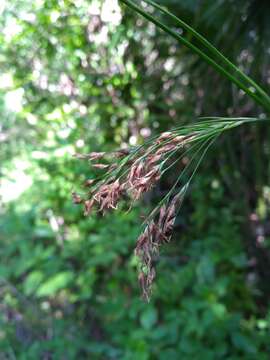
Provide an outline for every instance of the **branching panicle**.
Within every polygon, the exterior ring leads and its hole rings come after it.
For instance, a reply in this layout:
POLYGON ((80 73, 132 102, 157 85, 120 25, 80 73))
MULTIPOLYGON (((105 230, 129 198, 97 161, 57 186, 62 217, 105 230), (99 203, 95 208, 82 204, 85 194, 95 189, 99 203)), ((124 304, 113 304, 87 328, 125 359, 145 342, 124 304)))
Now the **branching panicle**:
POLYGON ((74 204, 84 204, 84 215, 88 215, 95 209, 103 214, 112 209, 117 209, 119 202, 123 199, 131 198, 131 204, 153 188, 160 179, 164 173, 181 161, 182 170, 173 186, 147 218, 145 228, 137 241, 135 252, 140 262, 139 282, 142 290, 143 297, 148 300, 151 293, 152 284, 156 274, 153 263, 154 258, 159 254, 160 245, 170 242, 177 213, 188 186, 208 148, 219 135, 224 131, 248 122, 256 120, 247 118, 235 119, 213 118, 190 126, 182 127, 164 133, 141 146, 116 151, 111 153, 99 152, 92 152, 88 154, 76 154, 77 159, 89 160, 93 168, 103 172, 99 178, 86 180, 84 184, 88 191, 85 196, 72 193, 74 204))

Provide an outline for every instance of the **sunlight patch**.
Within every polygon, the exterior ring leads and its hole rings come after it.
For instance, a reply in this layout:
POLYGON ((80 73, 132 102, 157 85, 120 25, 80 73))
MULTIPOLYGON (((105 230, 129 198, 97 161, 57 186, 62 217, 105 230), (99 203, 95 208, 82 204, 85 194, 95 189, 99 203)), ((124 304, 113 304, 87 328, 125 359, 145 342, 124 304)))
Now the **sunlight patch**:
POLYGON ((21 194, 31 187, 33 182, 32 177, 25 173, 29 166, 27 162, 20 160, 16 160, 14 163, 14 170, 13 170, 7 174, 6 178, 3 179, 0 184, 0 196, 3 202, 5 203, 16 200, 21 194))

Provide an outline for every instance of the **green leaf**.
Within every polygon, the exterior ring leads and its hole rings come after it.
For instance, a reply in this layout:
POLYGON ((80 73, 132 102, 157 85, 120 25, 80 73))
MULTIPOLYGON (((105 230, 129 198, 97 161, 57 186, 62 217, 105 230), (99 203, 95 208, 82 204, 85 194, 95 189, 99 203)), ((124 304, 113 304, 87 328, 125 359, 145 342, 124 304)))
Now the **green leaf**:
POLYGON ((141 314, 140 320, 143 327, 147 330, 149 330, 156 324, 158 317, 156 309, 152 307, 148 308, 141 314))
POLYGON ((23 285, 24 286, 24 290, 27 296, 28 295, 29 295, 35 292, 35 291, 40 284, 44 278, 44 274, 40 271, 32 271, 27 277, 23 285))
POLYGON ((48 279, 45 283, 40 286, 37 292, 37 296, 49 296, 53 295, 59 291, 60 290, 64 288, 71 282, 74 277, 73 273, 66 271, 67 272, 62 272, 48 279))

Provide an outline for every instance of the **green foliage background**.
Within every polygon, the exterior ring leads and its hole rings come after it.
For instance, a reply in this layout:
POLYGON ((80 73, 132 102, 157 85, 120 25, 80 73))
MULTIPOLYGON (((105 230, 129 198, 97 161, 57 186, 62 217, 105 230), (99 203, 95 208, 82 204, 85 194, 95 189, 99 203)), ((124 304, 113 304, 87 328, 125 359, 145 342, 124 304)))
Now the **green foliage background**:
MULTIPOLYGON (((81 209, 72 205, 71 192, 92 175, 88 165, 72 158, 73 152, 108 151, 133 142, 141 143, 147 134, 155 134, 175 126, 193 122, 197 116, 268 116, 245 96, 187 50, 115 1, 15 0, 1 4, 0 35, 0 146, 0 257, 0 359, 123 359, 127 360, 168 359, 269 359, 270 310, 269 305, 270 248, 269 125, 247 126, 227 134, 211 149, 194 180, 177 222, 173 241, 163 249, 157 267, 157 277, 151 302, 147 304, 141 300, 137 280, 137 262, 133 254, 134 244, 140 231, 141 215, 172 185, 177 168, 162 181, 158 188, 130 213, 119 211, 104 218, 98 215, 84 218, 81 209)), ((268 1, 165 0, 161 2, 203 34, 247 73, 269 90, 270 12, 268 1)))

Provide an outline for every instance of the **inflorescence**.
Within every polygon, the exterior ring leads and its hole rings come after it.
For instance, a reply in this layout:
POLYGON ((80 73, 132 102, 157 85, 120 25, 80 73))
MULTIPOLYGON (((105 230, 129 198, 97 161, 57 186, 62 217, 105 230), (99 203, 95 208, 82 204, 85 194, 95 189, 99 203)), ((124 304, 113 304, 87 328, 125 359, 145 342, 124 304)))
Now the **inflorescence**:
POLYGON ((225 119, 218 121, 212 120, 200 122, 192 126, 183 127, 164 133, 141 146, 123 149, 111 153, 99 152, 92 152, 88 154, 75 154, 76 158, 90 161, 93 168, 103 171, 100 178, 86 180, 85 185, 88 190, 84 196, 72 193, 74 203, 84 205, 84 215, 89 215, 94 209, 103 214, 112 209, 116 209, 121 199, 131 199, 131 205, 154 187, 164 173, 182 159, 185 159, 186 166, 177 179, 175 183, 158 205, 145 221, 145 228, 137 241, 135 252, 140 261, 139 283, 142 291, 143 297, 148 300, 151 293, 152 284, 155 277, 155 269, 152 261, 159 253, 159 249, 161 245, 170 241, 177 213, 188 185, 206 151, 216 138, 225 130, 240 125, 239 121, 233 122, 225 119), (184 172, 188 179, 184 185, 178 184, 183 180, 184 172))

